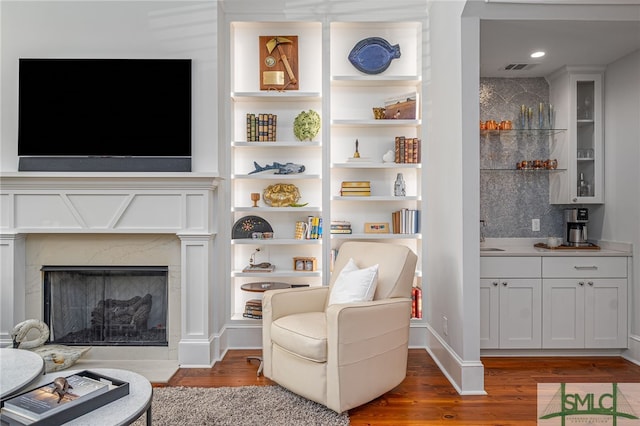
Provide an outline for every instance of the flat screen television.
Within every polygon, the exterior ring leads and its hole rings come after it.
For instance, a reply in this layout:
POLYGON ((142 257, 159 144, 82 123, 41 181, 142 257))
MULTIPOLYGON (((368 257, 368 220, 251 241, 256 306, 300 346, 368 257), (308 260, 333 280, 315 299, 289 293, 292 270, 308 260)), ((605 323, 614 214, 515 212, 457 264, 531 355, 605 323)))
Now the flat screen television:
POLYGON ((81 59, 21 58, 19 63, 18 151, 20 171, 191 171, 191 139, 192 131, 191 114, 192 92, 190 59, 81 59))

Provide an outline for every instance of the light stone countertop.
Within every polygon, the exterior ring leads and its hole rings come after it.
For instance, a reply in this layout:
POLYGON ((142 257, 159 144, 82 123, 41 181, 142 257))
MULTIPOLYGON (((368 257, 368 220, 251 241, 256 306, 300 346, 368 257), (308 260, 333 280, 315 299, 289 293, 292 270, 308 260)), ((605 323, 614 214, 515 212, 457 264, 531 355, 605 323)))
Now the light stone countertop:
POLYGON ((601 247, 601 250, 585 249, 547 249, 533 247, 537 243, 546 243, 546 239, 510 238, 487 238, 484 243, 480 243, 480 257, 516 257, 529 256, 552 257, 573 257, 577 256, 586 257, 632 257, 632 248, 630 244, 624 243, 609 242, 599 241, 594 243, 601 247), (488 248, 497 248, 502 250, 485 250, 488 248))

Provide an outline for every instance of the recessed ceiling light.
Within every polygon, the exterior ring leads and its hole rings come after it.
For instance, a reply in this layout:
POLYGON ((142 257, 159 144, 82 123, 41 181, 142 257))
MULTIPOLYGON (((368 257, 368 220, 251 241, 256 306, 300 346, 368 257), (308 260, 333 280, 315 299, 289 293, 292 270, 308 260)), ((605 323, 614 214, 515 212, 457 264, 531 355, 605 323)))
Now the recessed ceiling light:
POLYGON ((530 57, 533 58, 539 58, 545 56, 546 52, 542 51, 538 51, 531 53, 530 57))

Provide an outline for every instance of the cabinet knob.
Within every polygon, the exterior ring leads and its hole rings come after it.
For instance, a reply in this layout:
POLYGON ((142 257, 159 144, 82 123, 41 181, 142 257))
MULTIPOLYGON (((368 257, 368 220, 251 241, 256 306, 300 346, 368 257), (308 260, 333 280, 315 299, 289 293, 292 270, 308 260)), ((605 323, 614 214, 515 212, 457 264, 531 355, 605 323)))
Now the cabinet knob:
POLYGON ((584 286, 585 282, 584 284, 584 281, 581 281, 577 283, 581 286, 584 286))
POLYGON ((495 282, 492 282, 493 286, 498 286, 498 282, 497 281, 493 281, 495 282))
POLYGON ((594 284, 594 282, 592 281, 590 281, 586 283, 590 286, 593 286, 594 284))
POLYGON ((573 198, 572 201, 573 203, 574 201, 574 203, 578 201, 577 198, 573 198))
POLYGON ((509 284, 505 281, 503 281, 502 284, 503 286, 507 286, 509 284))

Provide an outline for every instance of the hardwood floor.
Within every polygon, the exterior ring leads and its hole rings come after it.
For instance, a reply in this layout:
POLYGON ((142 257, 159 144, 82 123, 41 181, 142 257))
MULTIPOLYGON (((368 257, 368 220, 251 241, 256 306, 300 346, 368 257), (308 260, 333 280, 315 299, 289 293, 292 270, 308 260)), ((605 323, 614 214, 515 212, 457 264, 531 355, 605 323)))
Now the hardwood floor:
MULTIPOLYGON (((425 350, 413 349, 409 352, 408 376, 399 386, 374 401, 349 411, 351 425, 459 425, 470 426, 493 425, 536 425, 537 395, 537 383, 552 383, 629 382, 640 383, 640 367, 619 357, 603 357, 589 358, 583 357, 559 358, 555 357, 515 358, 482 358, 485 369, 485 389, 488 395, 476 396, 460 396, 441 372, 425 350)), ((258 362, 245 359, 250 355, 259 355, 260 351, 235 350, 228 352, 223 360, 210 369, 180 369, 169 382, 168 386, 220 387, 227 386, 270 385, 275 384, 262 376, 256 377, 258 362)))

